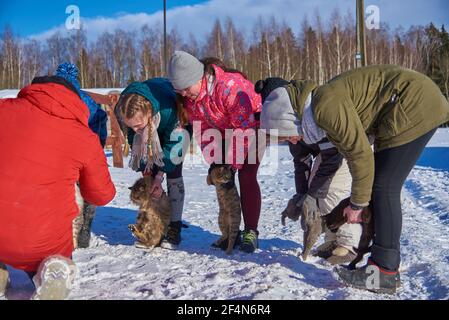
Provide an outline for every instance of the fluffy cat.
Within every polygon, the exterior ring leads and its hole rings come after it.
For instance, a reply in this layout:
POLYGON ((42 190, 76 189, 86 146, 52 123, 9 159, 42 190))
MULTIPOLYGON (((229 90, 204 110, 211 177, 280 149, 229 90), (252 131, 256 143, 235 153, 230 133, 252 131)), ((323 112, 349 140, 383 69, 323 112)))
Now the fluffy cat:
POLYGON ((166 235, 171 216, 171 207, 169 199, 165 191, 159 199, 152 198, 149 191, 154 179, 150 176, 145 177, 137 180, 133 186, 129 188, 131 191, 130 198, 133 203, 139 206, 139 213, 136 224, 128 226, 138 241, 137 246, 152 248, 159 246, 166 235))

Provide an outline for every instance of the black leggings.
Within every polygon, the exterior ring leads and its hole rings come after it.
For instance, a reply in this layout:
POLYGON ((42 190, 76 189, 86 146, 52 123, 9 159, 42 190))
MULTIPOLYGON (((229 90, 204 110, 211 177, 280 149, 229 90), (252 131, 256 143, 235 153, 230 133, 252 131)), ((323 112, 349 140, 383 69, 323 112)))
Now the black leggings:
POLYGON ((372 201, 374 215, 375 231, 374 243, 372 249, 371 260, 382 268, 392 271, 398 271, 400 263, 400 238, 402 229, 401 192, 404 182, 419 158, 425 146, 437 130, 435 129, 409 143, 393 148, 388 149, 375 153, 375 177, 373 186, 372 201))

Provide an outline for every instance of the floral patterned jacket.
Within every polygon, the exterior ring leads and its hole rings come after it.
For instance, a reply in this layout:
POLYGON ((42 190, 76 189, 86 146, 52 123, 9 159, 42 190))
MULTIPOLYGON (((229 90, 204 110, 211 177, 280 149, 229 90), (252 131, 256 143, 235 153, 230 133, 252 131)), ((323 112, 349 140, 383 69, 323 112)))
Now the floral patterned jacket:
MULTIPOLYGON (((214 162, 214 151, 210 152, 215 147, 219 148, 220 143, 224 148, 224 141, 218 141, 206 133, 207 129, 217 129, 221 134, 223 139, 227 138, 225 130, 230 129, 234 129, 233 133, 234 137, 240 134, 248 134, 248 129, 255 130, 259 128, 259 122, 254 115, 260 113, 262 105, 261 96, 254 91, 254 85, 240 74, 226 72, 217 66, 213 65, 215 72, 215 77, 211 76, 204 76, 203 83, 200 92, 196 100, 187 99, 186 103, 186 107, 189 117, 189 122, 194 124, 194 134, 195 138, 200 145, 205 158, 208 163, 214 162), (201 130, 195 130, 195 122, 201 123, 201 130)), ((229 148, 225 153, 227 158, 223 159, 226 163, 231 164, 234 169, 242 169, 243 160, 247 157, 249 148, 248 139, 244 139, 244 143, 239 143, 239 139, 234 139, 233 148, 229 148), (232 164, 228 159, 232 159, 232 164)), ((255 142, 255 138, 250 140, 255 142)))

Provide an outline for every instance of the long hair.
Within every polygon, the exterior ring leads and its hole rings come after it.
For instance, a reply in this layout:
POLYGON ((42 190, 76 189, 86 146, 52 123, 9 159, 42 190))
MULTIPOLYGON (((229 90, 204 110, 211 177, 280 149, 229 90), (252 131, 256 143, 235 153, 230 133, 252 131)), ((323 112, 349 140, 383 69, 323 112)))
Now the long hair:
MULTIPOLYGON (((123 122, 124 119, 132 119, 138 112, 142 112, 143 115, 149 117, 148 124, 148 130, 150 135, 153 130, 153 125, 151 120, 153 115, 153 107, 150 101, 144 97, 138 94, 133 93, 131 94, 127 94, 121 97, 117 103, 116 107, 119 111, 120 116, 123 122)), ((148 141, 148 156, 151 157, 153 153, 151 147, 151 138, 148 141)))
MULTIPOLYGON (((249 80, 246 74, 238 70, 226 66, 224 62, 219 59, 215 57, 205 57, 199 61, 204 64, 204 75, 211 75, 215 76, 215 71, 213 65, 214 65, 220 68, 224 71, 228 73, 237 73, 241 75, 244 79, 249 80)), ((181 125, 184 126, 188 124, 188 114, 185 108, 185 98, 177 93, 176 96, 176 101, 178 117, 181 125)))
POLYGON ((213 67, 213 65, 215 65, 222 69, 224 71, 228 73, 237 73, 241 75, 247 80, 248 80, 248 78, 246 74, 236 69, 231 68, 224 64, 224 62, 219 59, 215 57, 206 57, 200 60, 204 65, 204 70, 205 74, 210 75, 215 75, 215 71, 213 67))

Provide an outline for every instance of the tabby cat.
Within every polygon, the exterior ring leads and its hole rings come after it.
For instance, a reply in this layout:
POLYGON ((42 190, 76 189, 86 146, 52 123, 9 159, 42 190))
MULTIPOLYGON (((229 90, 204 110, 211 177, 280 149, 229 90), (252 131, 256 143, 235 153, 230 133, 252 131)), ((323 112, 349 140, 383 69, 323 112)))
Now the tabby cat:
POLYGON ((213 244, 217 247, 220 247, 226 240, 227 242, 226 254, 231 254, 240 231, 239 231, 241 220, 241 209, 240 198, 234 182, 234 174, 230 166, 216 166, 211 169, 207 177, 207 184, 216 186, 217 197, 219 206, 219 214, 218 221, 220 230, 223 235, 213 244))

